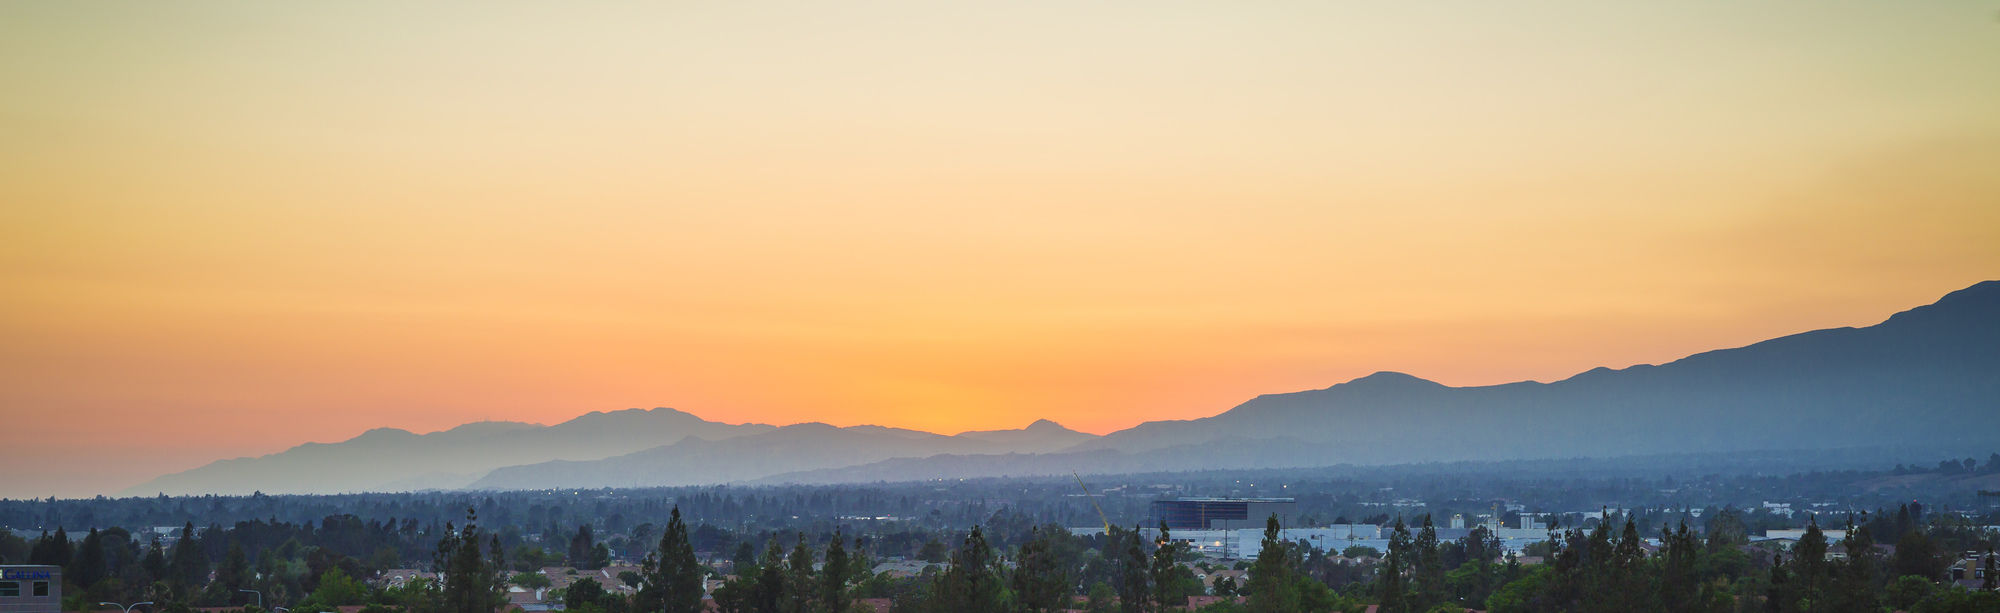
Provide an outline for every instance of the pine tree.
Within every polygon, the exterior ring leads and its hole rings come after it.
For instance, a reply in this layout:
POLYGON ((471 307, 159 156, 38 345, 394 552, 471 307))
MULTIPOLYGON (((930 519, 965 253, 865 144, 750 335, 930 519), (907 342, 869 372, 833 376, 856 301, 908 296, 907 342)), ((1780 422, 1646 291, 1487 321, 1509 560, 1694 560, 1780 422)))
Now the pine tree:
POLYGON ((1445 572, 1442 564, 1439 539, 1430 514, 1424 514, 1422 526, 1412 544, 1415 556, 1414 565, 1415 585, 1417 594, 1412 606, 1413 610, 1426 610, 1443 601, 1445 594, 1445 572))
POLYGON ((1300 610, 1300 595, 1294 580, 1295 569, 1291 568, 1292 556, 1289 549, 1290 544, 1280 537, 1281 526, 1275 514, 1267 518, 1267 523, 1257 560, 1250 570, 1248 609, 1255 613, 1287 613, 1300 610))
POLYGON ((149 585, 156 581, 168 581, 170 569, 164 549, 157 535, 151 541, 141 565, 144 575, 144 583, 149 585))
POLYGON ((1380 610, 1384 613, 1403 613, 1415 608, 1410 601, 1404 573, 1411 563, 1412 536, 1399 515, 1392 529, 1385 556, 1377 567, 1380 610))
POLYGON ((808 613, 817 591, 817 587, 813 570, 813 553, 809 546, 803 533, 798 533, 794 546, 787 559, 787 572, 785 576, 783 596, 780 602, 780 612, 785 613, 808 613))
POLYGON ((78 585, 87 588, 95 585, 107 576, 107 560, 102 537, 98 530, 93 527, 79 545, 72 567, 66 570, 67 577, 78 585))
POLYGON ((180 538, 174 545, 171 557, 171 581, 183 596, 206 586, 207 581, 209 559, 201 546, 192 523, 188 522, 183 528, 180 538))
POLYGON ((1645 571, 1643 541, 1631 516, 1627 514, 1626 521, 1612 550, 1610 559, 1605 562, 1604 589, 1600 594, 1600 610, 1615 611, 1633 611, 1642 610, 1646 597, 1655 593, 1649 576, 1645 571))
POLYGON ((751 610, 757 613, 780 613, 785 591, 784 551, 775 537, 768 542, 759 566, 759 572, 755 581, 751 598, 751 610))
POLYGON ((1684 517, 1677 530, 1670 532, 1663 529, 1664 543, 1663 559, 1661 567, 1660 602, 1669 611, 1693 611, 1700 587, 1697 563, 1698 547, 1684 517))
POLYGON ((1793 572, 1797 598, 1803 601, 1802 609, 1817 610, 1824 597, 1825 586, 1828 580, 1827 559, 1828 544, 1823 533, 1817 525, 1816 518, 1809 518, 1808 527, 1793 549, 1792 564, 1795 568, 1793 572))
POLYGON ((738 542, 736 550, 731 559, 733 573, 739 577, 746 578, 755 577, 757 569, 757 553, 751 541, 746 539, 738 542))
POLYGON ((1050 542, 1051 534, 1034 527, 1030 540, 1022 545, 1017 565, 1010 581, 1011 586, 1023 609, 1031 613, 1046 613, 1066 609, 1071 584, 1068 571, 1059 565, 1056 554, 1050 542))
POLYGON ((1150 570, 1150 577, 1154 592, 1151 600, 1158 610, 1165 610, 1185 606, 1187 594, 1176 592, 1175 571, 1179 568, 1178 559, 1182 546, 1173 541, 1168 527, 1164 520, 1159 523, 1159 535, 1150 570))
POLYGON ((1113 525, 1108 535, 1106 556, 1114 560, 1114 580, 1121 613, 1142 613, 1148 610, 1151 593, 1149 564, 1137 526, 1130 531, 1113 525))
POLYGON ((1897 544, 1891 560, 1893 576, 1915 575, 1934 581, 1939 580, 1943 570, 1940 557, 1943 553, 1941 546, 1922 530, 1913 528, 1903 533, 1897 544))
POLYGON ((641 564, 642 585, 634 600, 634 608, 642 612, 697 613, 701 610, 703 596, 702 571, 695 557, 679 508, 675 505, 671 512, 668 524, 656 551, 648 554, 641 564))
POLYGON ((1584 604, 1592 611, 1612 609, 1620 601, 1619 586, 1613 561, 1616 542, 1612 536, 1611 523, 1612 513, 1601 512, 1598 525, 1592 530, 1582 545, 1581 588, 1580 595, 1584 604))
POLYGON ((30 554, 30 564, 69 567, 73 556, 73 546, 62 527, 58 527, 53 535, 44 532, 32 548, 30 554))
POLYGON ((1876 596, 1879 589, 1873 540, 1866 525, 1856 526, 1849 516, 1842 544, 1847 553, 1847 559, 1839 568, 1839 581, 1829 595, 1830 610, 1839 613, 1862 613, 1880 610, 1880 599, 1876 596))
POLYGON ((951 567, 940 580, 938 593, 934 594, 941 611, 972 613, 999 613, 1002 609, 1002 587, 995 572, 992 552, 980 527, 975 525, 960 547, 952 554, 951 567))
POLYGON ((567 553, 567 562, 572 566, 580 569, 593 570, 598 568, 592 565, 595 544, 593 532, 589 524, 585 523, 579 527, 576 533, 569 541, 567 553))
POLYGON ((1793 591, 1789 574, 1786 569, 1781 555, 1774 554, 1772 566, 1769 575, 1767 592, 1765 600, 1765 610, 1769 613, 1782 613, 1796 610, 1796 599, 1793 591))
POLYGON ((845 551, 843 534, 836 531, 825 555, 825 561, 820 574, 821 587, 819 599, 819 609, 828 613, 844 613, 848 607, 850 599, 847 584, 850 572, 848 556, 845 551))
POLYGON ((489 613, 506 603, 506 588, 502 572, 505 567, 496 535, 489 535, 478 528, 476 511, 468 507, 465 526, 456 529, 448 522, 434 557, 435 567, 443 575, 436 605, 442 613, 489 613), (490 543, 489 554, 483 556, 480 548, 482 537, 490 543))
POLYGON ((254 579, 245 553, 240 544, 232 541, 222 564, 218 567, 216 575, 217 583, 233 594, 238 590, 247 588, 254 579))

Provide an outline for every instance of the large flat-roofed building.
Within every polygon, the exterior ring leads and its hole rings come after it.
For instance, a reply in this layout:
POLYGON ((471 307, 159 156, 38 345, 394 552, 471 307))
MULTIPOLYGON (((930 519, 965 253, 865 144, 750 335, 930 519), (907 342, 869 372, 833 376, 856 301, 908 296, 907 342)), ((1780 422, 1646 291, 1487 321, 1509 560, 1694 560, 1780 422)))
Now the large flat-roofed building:
POLYGON ((61 613, 61 570, 60 566, 40 565, 0 565, 0 613, 61 613))
POLYGON ((1152 526, 1164 521, 1170 530, 1212 530, 1263 529, 1268 518, 1273 515, 1277 516, 1282 526, 1293 526, 1296 504, 1292 498, 1180 498, 1173 500, 1154 501, 1151 506, 1152 526))

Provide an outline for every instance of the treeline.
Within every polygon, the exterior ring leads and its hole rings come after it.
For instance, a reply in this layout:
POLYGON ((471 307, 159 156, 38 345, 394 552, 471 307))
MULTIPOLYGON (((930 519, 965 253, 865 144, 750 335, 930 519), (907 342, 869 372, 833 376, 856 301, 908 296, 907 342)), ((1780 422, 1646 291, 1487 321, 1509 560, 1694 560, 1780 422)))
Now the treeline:
POLYGON ((1932 469, 1928 470, 1922 467, 1914 467, 1898 464, 1891 472, 1896 475, 1931 473, 1946 475, 1956 475, 1989 474, 2000 473, 2000 453, 1992 453, 1984 465, 1979 464, 1974 458, 1968 457, 1961 460, 1942 460, 1932 469))
MULTIPOLYGON (((818 486, 702 487, 607 490, 376 493, 315 496, 161 496, 126 498, 0 500, 0 527, 38 531, 63 526, 73 531, 119 526, 134 530, 166 526, 232 524, 243 521, 304 524, 335 516, 433 526, 458 519, 466 507, 477 508, 483 524, 507 541, 565 533, 587 523, 609 543, 630 534, 624 548, 612 544, 614 557, 640 557, 657 537, 658 521, 672 508, 733 533, 829 533, 891 524, 913 531, 959 531, 1005 509, 1033 524, 1094 525, 1098 512, 1080 498, 1074 481, 1066 477, 818 486), (650 525, 655 531, 638 539, 637 528, 650 525)), ((1304 523, 1344 523, 1397 514, 1486 514, 1499 502, 1534 512, 1572 512, 1599 508, 1710 511, 1731 506, 1753 510, 1744 519, 1754 527, 1802 527, 1803 519, 1758 510, 1764 502, 1786 502, 1820 511, 1875 508, 1920 499, 1935 505, 1980 510, 1982 523, 2000 524, 2000 512, 1957 479, 1896 479, 1894 470, 1795 470, 1804 460, 1775 463, 1762 474, 1731 473, 1707 464, 1642 458, 1190 472, 1090 477, 1096 499, 1113 522, 1128 525, 1148 516, 1150 501, 1181 495, 1295 498, 1304 523)), ((1980 464, 1969 459, 1940 462, 1936 470, 1904 467, 1900 472, 1987 472, 1999 470, 1996 456, 1980 464)), ((690 533, 700 551, 719 540, 696 524, 690 533)), ((1826 458, 1812 457, 1823 466, 1843 465, 1826 458)))
MULTIPOLYGON (((1591 528, 1551 528, 1551 539, 1532 552, 1540 563, 1526 564, 1481 527, 1458 540, 1441 540, 1429 516, 1394 523, 1386 552, 1346 551, 1339 555, 1284 538, 1276 517, 1269 518, 1257 560, 1236 567, 1248 571, 1245 582, 1217 581, 1212 592, 1225 598, 1200 607, 1207 612, 1356 612, 1377 604, 1384 613, 1429 613, 1481 607, 1498 613, 1571 611, 1695 613, 1905 610, 1920 613, 2000 611, 1991 569, 1981 591, 1950 585, 1943 572, 1963 546, 1992 545, 1990 538, 1947 520, 1927 523, 1907 507, 1848 522, 1844 538, 1835 544, 1810 519, 1803 536, 1788 550, 1752 544, 1733 510, 1714 518, 1705 537, 1685 523, 1659 529, 1660 544, 1652 545, 1632 518, 1599 522, 1591 528), (1900 530, 1893 548, 1877 547, 1872 529, 1900 530)), ((1114 527, 1102 536, 1079 537, 1058 526, 1029 526, 1023 534, 993 540, 984 526, 975 526, 946 555, 948 564, 905 579, 870 573, 868 555, 848 549, 846 538, 836 533, 821 550, 804 535, 765 541, 760 556, 749 541, 742 542, 728 565, 733 570, 713 593, 716 608, 727 613, 848 613, 866 599, 885 599, 896 613, 990 612, 1036 613, 1076 609, 1098 613, 1149 613, 1187 608, 1191 597, 1209 593, 1194 571, 1215 572, 1162 524, 1154 534, 1114 527)), ((697 564, 677 515, 646 562, 637 595, 626 599, 581 581, 563 594, 567 607, 585 612, 698 611, 704 568, 697 564)))
MULTIPOLYGON (((1968 551, 1991 551, 1995 540, 1954 514, 1928 518, 1921 506, 1907 505, 1846 520, 1845 537, 1831 542, 1814 519, 1790 549, 1750 541, 1740 514, 1728 509, 1709 517, 1700 531, 1684 522, 1647 531, 1634 515, 1611 515, 1588 526, 1551 527, 1548 540, 1512 556, 1481 526, 1459 539, 1441 540, 1430 515, 1394 519, 1385 552, 1356 546, 1337 553, 1285 539, 1275 516, 1269 519, 1257 559, 1220 568, 1176 540, 1165 525, 1150 533, 1115 526, 1102 535, 1079 536, 1056 524, 1034 525, 1022 515, 999 513, 947 542, 911 533, 893 541, 839 531, 732 537, 731 555, 701 562, 695 534, 677 506, 669 508, 665 525, 641 552, 639 568, 617 580, 634 588, 629 596, 587 577, 549 595, 579 613, 699 611, 705 594, 730 613, 849 613, 865 599, 886 599, 897 612, 983 611, 1025 613, 1078 609, 1100 613, 1149 613, 1186 607, 1193 596, 1221 596, 1203 610, 1346 612, 1377 604, 1384 613, 1426 613, 1476 607, 1500 613, 1575 611, 1625 612, 2000 611, 1989 568, 1984 591, 1963 589, 1946 581, 1946 567, 1968 551), (885 545, 945 563, 907 577, 871 572, 885 545), (1247 570, 1241 583, 1230 577, 1205 585, 1196 573, 1247 570), (721 579, 711 594, 703 586, 707 579, 721 579)), ((163 613, 209 606, 269 606, 306 612, 361 604, 374 613, 485 613, 505 603, 507 584, 535 584, 541 565, 602 566, 607 550, 586 523, 553 544, 559 551, 508 543, 469 507, 462 523, 369 522, 338 515, 310 524, 250 521, 201 531, 189 523, 169 545, 153 538, 143 545, 122 529, 93 530, 77 540, 61 529, 30 541, 13 538, 0 551, 10 561, 64 566, 66 610, 87 609, 93 603, 150 601, 163 613), (363 583, 384 568, 415 566, 436 574, 392 588, 363 583)))
MULTIPOLYGON (((2000 611, 2000 594, 1994 593, 1991 573, 1981 591, 1938 587, 1955 555, 1919 525, 1910 524, 1890 554, 1876 545, 1869 524, 1847 523, 1844 539, 1831 544, 1814 519, 1790 550, 1752 546, 1734 531, 1715 531, 1702 540, 1684 524, 1662 531, 1662 544, 1650 553, 1637 525, 1627 520, 1619 531, 1608 521, 1590 530, 1572 529, 1552 533, 1546 562, 1501 586, 1483 600, 1484 607, 1497 613, 1559 611, 1724 612, 1878 612, 1885 608, 1907 611, 2000 611)), ((1389 610, 1415 610, 1436 600, 1437 593, 1419 590, 1407 596, 1415 606, 1389 610)), ((1385 604, 1394 596, 1384 591, 1385 604)))
POLYGON ((71 606, 96 603, 147 601, 204 606, 223 606, 267 599, 273 603, 293 601, 320 588, 321 579, 334 571, 349 579, 371 576, 374 571, 427 555, 438 530, 424 528, 413 521, 363 522, 351 515, 330 516, 315 524, 254 521, 240 522, 231 527, 211 526, 202 531, 189 522, 165 540, 158 535, 136 535, 123 528, 93 529, 76 538, 60 527, 31 541, 9 534, 0 535, 0 562, 63 566, 64 592, 71 606))

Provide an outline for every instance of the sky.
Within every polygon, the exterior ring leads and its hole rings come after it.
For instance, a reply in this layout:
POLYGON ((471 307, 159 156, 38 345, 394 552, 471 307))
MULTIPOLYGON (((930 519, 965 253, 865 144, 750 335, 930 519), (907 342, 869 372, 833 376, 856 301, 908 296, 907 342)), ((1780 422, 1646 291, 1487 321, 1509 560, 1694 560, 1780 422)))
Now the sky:
POLYGON ((0 445, 0 497, 78 496, 117 490, 163 473, 391 426, 424 433, 479 419, 555 423, 589 411, 666 405, 725 422, 880 424, 941 432, 1020 427, 1040 417, 1099 434, 1150 420, 1211 416, 1257 394, 1319 388, 1385 369, 1461 386, 1563 378, 1593 367, 1656 363, 1809 329, 1872 324, 2000 271, 2000 2, 1130 2, 0 3, 0 445))

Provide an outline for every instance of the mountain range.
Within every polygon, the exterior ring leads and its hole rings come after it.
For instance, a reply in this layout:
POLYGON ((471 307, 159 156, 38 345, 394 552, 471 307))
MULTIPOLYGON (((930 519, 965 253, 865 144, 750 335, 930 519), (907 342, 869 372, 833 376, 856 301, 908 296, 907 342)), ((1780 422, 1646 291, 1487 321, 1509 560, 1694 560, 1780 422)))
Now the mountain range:
POLYGON ((1867 327, 1818 330, 1686 357, 1666 364, 1594 369, 1560 381, 1454 388, 1401 373, 1378 373, 1322 389, 1259 396, 1210 418, 1150 422, 1102 436, 1076 432, 1044 419, 1019 430, 967 432, 951 436, 876 426, 722 424, 670 409, 591 413, 554 426, 483 421, 428 435, 382 428, 336 444, 309 443, 272 455, 221 461, 126 489, 127 496, 163 493, 314 493, 473 488, 635 487, 731 483, 812 483, 1233 468, 1275 468, 1354 464, 1855 449, 1935 450, 1940 456, 2000 448, 2000 282, 1988 280, 1867 327))

